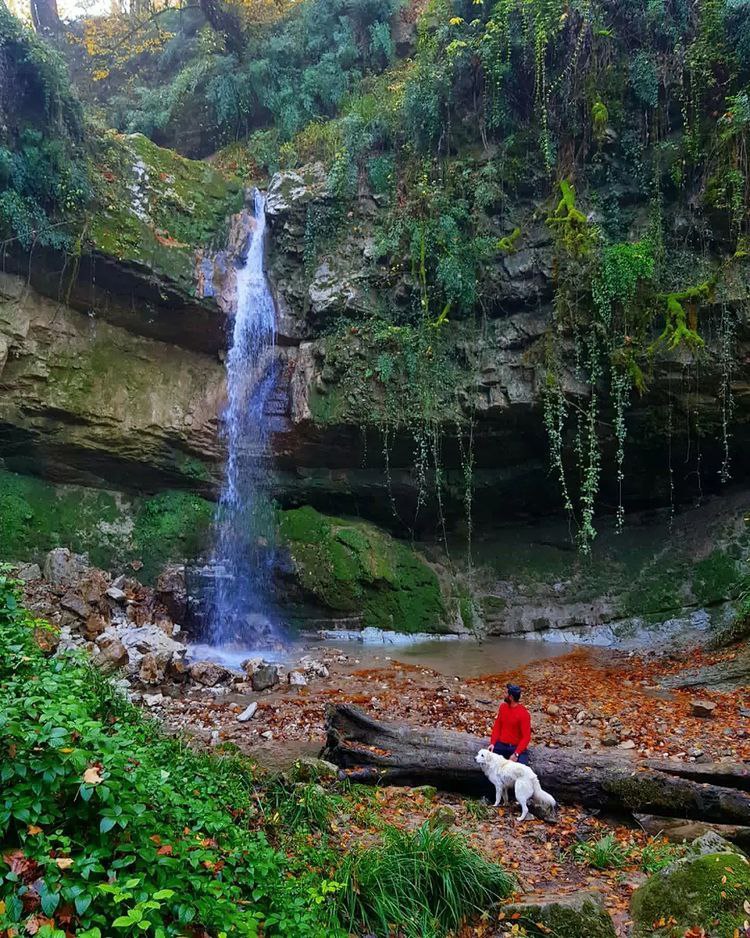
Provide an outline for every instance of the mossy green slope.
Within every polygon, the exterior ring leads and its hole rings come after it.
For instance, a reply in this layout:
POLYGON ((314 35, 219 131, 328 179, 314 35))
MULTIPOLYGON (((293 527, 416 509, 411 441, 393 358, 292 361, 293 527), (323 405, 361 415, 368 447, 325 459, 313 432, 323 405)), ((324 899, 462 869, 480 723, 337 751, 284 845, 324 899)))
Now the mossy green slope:
POLYGON ((633 938, 656 936, 660 938, 681 938, 689 928, 704 928, 709 938, 733 938, 747 917, 742 905, 750 895, 750 865, 743 855, 729 853, 714 853, 681 862, 650 879, 633 894, 632 907, 634 923, 633 938))
POLYGON ((58 486, 31 476, 19 475, 0 470, 0 561, 40 561, 46 551, 58 546, 66 546, 77 552, 86 552, 94 565, 115 570, 136 559, 143 564, 138 576, 151 581, 165 563, 194 557, 205 544, 213 512, 212 503, 186 491, 167 491, 149 497, 128 498, 118 493, 76 486, 58 486))
POLYGON ((291 555, 302 587, 316 602, 333 611, 363 615, 363 625, 410 633, 425 631, 439 632, 447 630, 446 611, 437 575, 415 551, 369 523, 326 516, 309 506, 282 512, 280 516, 280 535, 291 555))

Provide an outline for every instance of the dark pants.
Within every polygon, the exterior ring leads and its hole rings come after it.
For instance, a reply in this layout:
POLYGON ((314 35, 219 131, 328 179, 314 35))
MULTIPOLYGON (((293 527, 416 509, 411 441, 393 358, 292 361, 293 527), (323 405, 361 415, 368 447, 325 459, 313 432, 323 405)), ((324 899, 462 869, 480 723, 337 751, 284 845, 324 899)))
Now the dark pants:
MULTIPOLYGON (((515 751, 515 746, 500 742, 496 742, 492 750, 495 753, 509 759, 515 751)), ((527 766, 529 762, 528 755, 528 749, 518 756, 518 762, 527 766)))

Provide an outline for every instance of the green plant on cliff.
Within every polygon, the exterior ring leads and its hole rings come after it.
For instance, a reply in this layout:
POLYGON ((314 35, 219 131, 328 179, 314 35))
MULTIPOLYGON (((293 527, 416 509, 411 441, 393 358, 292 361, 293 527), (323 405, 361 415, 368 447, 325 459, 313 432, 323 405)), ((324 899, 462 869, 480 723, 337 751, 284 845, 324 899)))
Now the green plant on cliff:
POLYGON ((11 244, 16 240, 26 250, 36 245, 60 248, 72 246, 76 221, 80 227, 82 210, 90 195, 90 185, 82 147, 83 121, 81 106, 71 90, 63 59, 11 14, 4 2, 0 0, 0 243, 11 244))

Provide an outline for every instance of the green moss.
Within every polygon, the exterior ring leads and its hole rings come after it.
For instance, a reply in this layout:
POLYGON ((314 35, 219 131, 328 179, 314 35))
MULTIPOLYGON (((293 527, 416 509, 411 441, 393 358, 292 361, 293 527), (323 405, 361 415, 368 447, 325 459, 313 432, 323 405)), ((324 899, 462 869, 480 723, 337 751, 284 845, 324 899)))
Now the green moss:
POLYGON ((593 899, 585 898, 581 901, 557 902, 541 905, 528 904, 510 907, 513 923, 524 929, 523 934, 531 936, 548 936, 552 935, 556 938, 615 938, 616 933, 610 915, 593 899))
POLYGON ((725 550, 718 549, 695 565, 692 590, 697 600, 704 605, 711 605, 729 598, 733 592, 738 587, 741 577, 735 562, 725 550))
POLYGON ((213 511, 213 504, 188 492, 171 491, 144 498, 127 498, 118 493, 77 486, 55 485, 35 477, 15 474, 0 470, 0 561, 42 561, 44 554, 55 547, 63 546, 88 555, 93 564, 108 569, 118 568, 130 561, 139 560, 144 564, 139 574, 143 579, 152 580, 166 562, 190 558, 199 554, 205 545, 213 511))
POLYGON ((292 557, 302 586, 317 602, 336 612, 362 614, 364 625, 405 632, 446 631, 446 611, 437 576, 415 551, 369 523, 324 516, 309 506, 280 513, 280 534, 292 557))
POLYGON ((133 550, 143 565, 141 576, 148 580, 152 580, 168 560, 184 560, 198 555, 205 546, 214 511, 212 503, 192 493, 180 491, 167 491, 142 501, 137 509, 132 537, 133 550))
POLYGON ((97 192, 96 207, 85 235, 94 248, 119 259, 143 263, 178 282, 182 288, 192 292, 194 284, 195 249, 219 244, 223 239, 229 215, 239 210, 243 199, 242 187, 238 181, 224 178, 206 163, 186 159, 171 151, 159 147, 140 134, 127 136, 109 134, 99 145, 92 170, 97 192))
MULTIPOLYGON (((633 811, 647 812, 654 804, 663 805, 665 790, 665 786, 656 780, 650 781, 640 776, 636 778, 625 778, 608 781, 603 785, 606 790, 617 795, 624 804, 633 811)), ((692 804, 692 796, 688 793, 678 790, 674 791, 670 790, 671 801, 669 806, 673 809, 673 816, 678 816, 692 804)))
POLYGON ((632 913, 634 921, 633 938, 656 935, 662 938, 680 938, 688 928, 702 927, 706 929, 708 934, 717 938, 731 938, 747 917, 742 904, 750 893, 750 866, 743 856, 719 853, 681 862, 650 879, 633 894, 632 913), (662 927, 657 926, 660 921, 673 922, 662 927))

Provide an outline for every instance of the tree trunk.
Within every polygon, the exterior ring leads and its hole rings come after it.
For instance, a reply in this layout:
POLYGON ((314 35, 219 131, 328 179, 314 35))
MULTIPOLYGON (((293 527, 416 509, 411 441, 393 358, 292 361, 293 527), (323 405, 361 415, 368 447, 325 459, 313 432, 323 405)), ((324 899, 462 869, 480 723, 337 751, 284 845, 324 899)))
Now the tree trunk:
POLYGON ((60 33, 62 26, 57 7, 57 0, 30 0, 30 9, 33 25, 36 32, 47 37, 52 37, 56 36, 60 33))
POLYGON ((227 48, 239 56, 241 56, 244 47, 241 23, 235 14, 229 10, 221 0, 199 0, 200 7, 209 24, 215 31, 224 34, 227 48))
MULTIPOLYGON (((684 764, 656 762, 634 762, 623 753, 609 753, 538 746, 532 749, 530 763, 543 785, 559 802, 593 807, 613 813, 632 812, 742 825, 750 823, 750 766, 684 764)), ((487 741, 461 733, 434 729, 418 729, 407 724, 379 722, 351 705, 328 706, 325 756, 343 768, 352 781, 389 784, 431 784, 444 789, 489 795, 491 788, 473 758, 487 741)))

